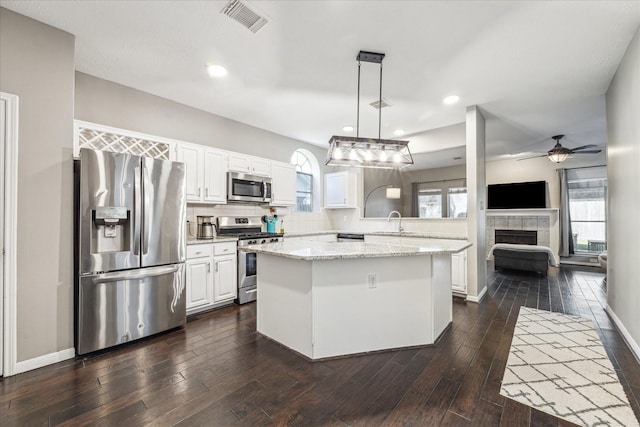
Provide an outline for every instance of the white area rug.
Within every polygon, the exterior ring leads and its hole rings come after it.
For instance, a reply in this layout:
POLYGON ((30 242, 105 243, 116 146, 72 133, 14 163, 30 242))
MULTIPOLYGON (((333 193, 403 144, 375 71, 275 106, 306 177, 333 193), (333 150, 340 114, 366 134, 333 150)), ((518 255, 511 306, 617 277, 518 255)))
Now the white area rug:
POLYGON ((568 421, 585 426, 639 426, 622 386, 590 320, 521 306, 500 391, 501 395, 568 421))

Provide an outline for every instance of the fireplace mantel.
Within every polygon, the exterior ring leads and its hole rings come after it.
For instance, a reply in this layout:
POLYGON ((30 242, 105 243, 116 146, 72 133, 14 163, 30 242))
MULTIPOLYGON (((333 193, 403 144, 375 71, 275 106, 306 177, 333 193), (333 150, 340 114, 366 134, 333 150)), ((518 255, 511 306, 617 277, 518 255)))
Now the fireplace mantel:
POLYGON ((535 209, 489 209, 485 212, 487 216, 549 216, 558 215, 560 209, 554 208, 541 208, 535 209))

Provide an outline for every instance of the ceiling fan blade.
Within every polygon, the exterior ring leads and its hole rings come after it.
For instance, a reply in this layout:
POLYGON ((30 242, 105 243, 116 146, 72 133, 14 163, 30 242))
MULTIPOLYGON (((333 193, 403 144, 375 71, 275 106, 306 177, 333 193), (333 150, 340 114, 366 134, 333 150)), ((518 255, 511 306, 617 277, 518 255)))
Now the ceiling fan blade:
POLYGON ((526 160, 536 158, 545 157, 549 156, 547 154, 544 154, 540 155, 524 158, 517 159, 517 161, 526 160))
POLYGON ((570 153, 573 155, 574 154, 590 154, 599 153, 603 150, 585 150, 587 151, 582 151, 574 152, 570 153))
POLYGON ((570 148, 571 151, 575 151, 580 150, 587 148, 594 148, 598 146, 594 144, 589 144, 587 145, 581 146, 573 148, 570 148))

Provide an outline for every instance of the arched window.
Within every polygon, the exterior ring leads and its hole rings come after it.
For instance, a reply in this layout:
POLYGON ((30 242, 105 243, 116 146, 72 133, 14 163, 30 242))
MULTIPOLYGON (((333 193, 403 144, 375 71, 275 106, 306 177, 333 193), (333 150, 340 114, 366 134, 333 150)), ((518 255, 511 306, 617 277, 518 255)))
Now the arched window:
POLYGON ((314 166, 310 157, 305 152, 306 150, 299 149, 294 152, 291 158, 291 163, 296 165, 296 186, 297 190, 296 197, 297 200, 296 207, 297 212, 313 212, 313 202, 314 196, 313 192, 314 188, 314 166))

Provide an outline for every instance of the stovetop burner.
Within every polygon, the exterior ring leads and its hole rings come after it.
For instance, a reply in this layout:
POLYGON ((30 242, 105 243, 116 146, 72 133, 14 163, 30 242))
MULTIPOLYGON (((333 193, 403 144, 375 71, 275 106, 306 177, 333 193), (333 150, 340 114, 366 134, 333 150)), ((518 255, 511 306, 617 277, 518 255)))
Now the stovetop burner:
POLYGON ((239 240, 246 240, 262 238, 270 238, 283 237, 283 233, 275 233, 259 232, 253 233, 249 232, 251 233, 241 233, 236 235, 239 240))

